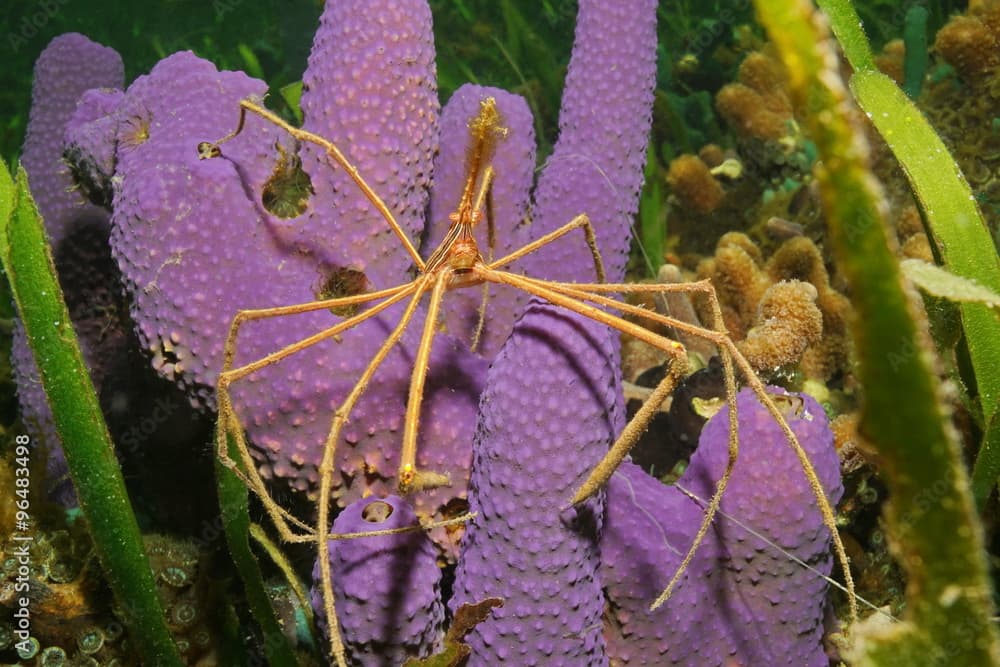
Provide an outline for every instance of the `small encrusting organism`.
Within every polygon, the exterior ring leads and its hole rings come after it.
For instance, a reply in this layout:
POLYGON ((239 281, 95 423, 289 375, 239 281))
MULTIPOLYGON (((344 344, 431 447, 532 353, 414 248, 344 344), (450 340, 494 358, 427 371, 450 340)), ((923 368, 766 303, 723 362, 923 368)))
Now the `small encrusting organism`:
MULTIPOLYGON (((64 127, 76 116, 78 98, 90 88, 114 89, 123 86, 124 70, 120 56, 112 49, 96 43, 77 33, 56 37, 39 56, 34 71, 32 106, 21 161, 28 175, 32 193, 45 224, 68 305, 92 379, 99 390, 115 369, 116 360, 126 353, 130 329, 107 244, 110 228, 108 211, 90 203, 77 187, 63 158, 64 127)), ((22 418, 37 445, 49 452, 48 486, 53 498, 68 505, 76 502, 52 417, 24 331, 18 319, 14 329, 11 361, 17 382, 22 418)))
MULTIPOLYGON (((339 535, 408 529, 403 532, 330 540, 329 553, 337 609, 341 619, 341 630, 351 665, 367 667, 397 667, 411 657, 426 657, 438 648, 444 633, 444 607, 440 590, 441 570, 438 565, 435 546, 423 531, 413 510, 403 498, 391 495, 384 498, 369 497, 355 502, 344 509, 333 523, 333 532, 339 535)), ((313 571, 312 605, 322 631, 327 632, 320 589, 320 570, 318 562, 313 571)))
MULTIPOLYGON (((826 579, 832 571, 831 537, 816 506, 813 492, 779 426, 750 391, 743 390, 737 400, 741 450, 716 521, 687 570, 684 580, 660 609, 650 612, 651 592, 663 587, 680 563, 696 533, 704 505, 725 468, 728 456, 729 411, 723 406, 706 424, 691 463, 675 486, 666 486, 634 465, 624 463, 609 483, 605 526, 601 544, 601 573, 609 603, 605 633, 611 665, 767 665, 777 667, 824 667, 830 662, 823 649, 826 579)), ((836 504, 842 494, 839 461, 825 413, 813 398, 771 390, 773 398, 810 458, 829 501, 836 504)))
POLYGON ((220 609, 220 599, 205 565, 203 555, 192 541, 174 536, 162 534, 150 534, 143 538, 166 617, 167 625, 179 650, 191 664, 197 664, 200 659, 210 660, 215 659, 215 625, 220 609))
POLYGON ((75 183, 90 201, 99 206, 110 209, 113 195, 111 183, 115 166, 115 136, 117 132, 117 119, 113 111, 121 104, 124 93, 120 89, 94 88, 84 92, 77 103, 76 110, 66 124, 63 139, 65 161, 69 166, 75 183))

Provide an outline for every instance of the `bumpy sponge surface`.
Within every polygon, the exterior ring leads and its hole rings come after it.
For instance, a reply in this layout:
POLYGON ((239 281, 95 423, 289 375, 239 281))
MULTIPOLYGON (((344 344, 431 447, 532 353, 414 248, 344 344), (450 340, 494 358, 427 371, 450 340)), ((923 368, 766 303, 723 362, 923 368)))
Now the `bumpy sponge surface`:
MULTIPOLYGON (((382 499, 371 497, 355 502, 343 510, 333 524, 333 530, 337 535, 417 526, 418 530, 389 535, 338 540, 330 540, 329 547, 335 601, 344 641, 351 658, 351 664, 366 667, 398 667, 409 657, 422 657, 434 652, 443 635, 444 611, 440 588, 441 571, 437 564, 434 545, 420 528, 415 512, 401 497, 389 496, 382 499)), ((312 605, 318 617, 323 615, 319 567, 316 562, 313 573, 312 605)))
POLYGON ((478 515, 468 524, 450 607, 498 596, 506 603, 472 631, 466 640, 474 650, 469 665, 554 665, 578 666, 607 664, 601 635, 602 593, 597 571, 599 564, 598 539, 603 519, 604 493, 574 508, 567 503, 592 467, 604 456, 624 417, 618 371, 612 360, 613 338, 607 328, 554 307, 532 302, 493 364, 481 402, 470 486, 470 506, 478 515))
MULTIPOLYGON (((748 389, 738 395, 740 453, 714 525, 672 596, 654 613, 647 608, 672 577, 693 539, 703 516, 703 505, 682 492, 682 488, 708 500, 728 461, 729 411, 724 407, 705 425, 697 451, 676 487, 663 485, 632 464, 623 464, 609 483, 606 526, 601 546, 602 572, 611 610, 606 631, 609 655, 616 665, 756 665, 824 667, 829 663, 821 645, 827 585, 822 576, 831 573, 830 537, 804 473, 777 423, 748 389), (793 557, 809 564, 815 571, 805 569, 793 557)), ((812 397, 774 393, 773 397, 810 459, 831 504, 842 495, 838 459, 825 413, 812 397)))

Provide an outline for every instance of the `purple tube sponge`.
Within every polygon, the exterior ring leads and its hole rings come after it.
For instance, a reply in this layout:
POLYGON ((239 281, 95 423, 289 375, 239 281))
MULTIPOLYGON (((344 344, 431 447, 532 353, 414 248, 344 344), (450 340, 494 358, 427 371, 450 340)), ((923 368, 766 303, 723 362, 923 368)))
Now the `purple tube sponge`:
MULTIPOLYGON (((238 73, 221 72, 190 54, 174 54, 131 85, 117 112, 113 249, 124 276, 141 342, 160 373, 185 389, 194 402, 211 409, 230 321, 238 310, 302 303, 329 295, 347 277, 375 290, 407 281, 412 262, 403 245, 341 168, 313 144, 296 145, 285 132, 250 114, 242 134, 221 145, 221 158, 198 161, 196 145, 224 137, 236 126, 239 100, 262 96, 265 85, 238 73), (279 212, 266 200, 290 174, 300 187, 297 205, 279 212)), ((304 79, 304 127, 334 141, 388 204, 411 239, 424 232, 431 168, 441 175, 431 204, 437 224, 458 201, 447 202, 464 166, 468 134, 461 116, 477 103, 475 88, 458 95, 440 143, 429 9, 423 0, 364 2, 327 2, 304 79)), ((539 197, 568 196, 568 207, 591 214, 612 266, 624 265, 628 231, 627 213, 635 208, 654 72, 654 2, 634 0, 620 10, 584 2, 560 141, 570 163, 582 154, 591 171, 551 177, 574 190, 539 197), (608 99, 590 99, 586 90, 597 87, 608 99)), ((324 444, 333 414, 399 318, 401 303, 355 328, 258 371, 233 385, 233 403, 256 450, 264 476, 288 478, 294 488, 314 493, 324 444)), ((479 356, 466 347, 477 315, 465 307, 478 299, 470 291, 454 309, 444 303, 449 335, 439 333, 433 349, 418 442, 418 467, 451 475, 452 487, 414 496, 417 513, 440 516, 448 502, 465 494, 475 411, 487 360, 503 340, 524 297, 497 297, 479 356)), ((393 491, 409 381, 423 310, 419 310, 410 327, 369 384, 342 432, 332 490, 340 503, 393 491)), ((496 237, 518 246, 529 234, 522 222, 534 158, 528 113, 522 101, 495 93, 511 132, 497 150, 496 237)), ((319 311, 251 322, 241 329, 235 365, 249 363, 342 320, 342 315, 319 311)), ((542 207, 531 230, 531 237, 567 222, 572 216, 542 207)), ((593 267, 578 238, 558 241, 583 259, 575 275, 593 277, 593 267)), ((549 165, 555 174, 569 162, 559 159, 549 165)))
MULTIPOLYGON (((315 263, 305 256, 285 256, 268 237, 266 223, 243 191, 241 177, 253 187, 262 187, 269 174, 269 153, 281 138, 276 128, 250 121, 243 135, 227 145, 227 160, 199 161, 195 147, 200 138, 222 136, 236 121, 239 99, 264 93, 265 85, 240 73, 216 71, 214 66, 186 51, 167 57, 129 87, 118 110, 117 161, 112 247, 130 294, 140 339, 161 374, 173 379, 202 404, 213 404, 212 387, 220 365, 224 336, 234 313, 226 312, 226 301, 260 307, 274 303, 281 291, 297 283, 288 276, 302 267, 313 268, 315 263), (284 271, 276 271, 272 265, 285 261, 284 271)), ((292 297, 311 298, 306 285, 292 297)))
MULTIPOLYGON (((580 1, 573 52, 566 79, 559 120, 560 136, 539 180, 532 215, 532 238, 551 231, 585 212, 593 223, 606 268, 608 282, 622 282, 631 238, 630 230, 638 205, 651 120, 656 70, 656 0, 630 0, 618 2, 580 1)), ((565 239, 523 259, 526 274, 554 280, 594 282, 593 262, 578 239, 565 239)))
MULTIPOLYGON (((90 88, 119 87, 123 84, 123 65, 117 52, 72 32, 53 39, 36 61, 33 86, 32 105, 22 157, 32 192, 54 251, 55 261, 84 356, 96 388, 100 389, 111 362, 123 353, 127 329, 117 317, 123 313, 118 295, 117 277, 108 258, 107 241, 109 231, 108 212, 89 203, 76 188, 62 157, 63 130, 75 113, 78 99, 90 88)), ((15 321, 11 362, 17 385, 22 418, 38 444, 49 451, 48 471, 50 492, 55 499, 65 504, 75 503, 60 444, 35 363, 20 322, 15 321)))
MULTIPOLYGON (((335 599, 343 637, 352 665, 367 667, 398 667, 409 657, 424 657, 436 650, 443 636, 444 612, 440 588, 441 571, 436 562, 436 549, 420 528, 414 531, 380 536, 362 537, 329 541, 329 548, 335 599)), ((343 510, 333 524, 333 532, 343 534, 419 526, 416 514, 404 500, 395 495, 380 499, 371 497, 356 501, 343 510)), ((312 605, 325 633, 326 629, 321 592, 319 562, 313 572, 312 605)))
MULTIPOLYGON (((675 572, 692 541, 705 511, 680 488, 708 500, 725 468, 728 454, 729 411, 724 407, 704 426, 699 445, 677 487, 665 486, 632 464, 623 464, 609 483, 606 523, 601 545, 601 573, 611 608, 605 632, 610 659, 620 665, 757 665, 825 667, 829 662, 821 646, 827 585, 822 576, 831 573, 830 537, 803 471, 777 423, 748 389, 738 395, 740 453, 716 521, 672 596, 654 613, 647 609, 675 572), (792 558, 806 562, 817 571, 807 570, 792 558)), ((831 504, 842 494, 837 453, 824 411, 811 397, 775 393, 773 397, 810 458, 831 504)))
POLYGON ((469 665, 606 665, 600 621, 604 604, 597 570, 600 562, 598 543, 603 514, 603 493, 574 508, 567 506, 573 493, 604 454, 625 420, 619 373, 613 352, 613 336, 606 327, 547 304, 531 302, 491 367, 481 402, 470 485, 470 507, 479 514, 467 524, 450 608, 496 596, 504 599, 504 604, 465 638, 473 650, 469 665))
POLYGON ((63 146, 64 130, 74 113, 81 95, 90 88, 119 88, 123 86, 124 72, 121 58, 113 49, 100 45, 77 33, 70 33, 54 38, 36 61, 32 94, 32 106, 21 161, 29 177, 33 197, 45 222, 46 229, 52 246, 57 247, 65 236, 78 226, 96 224, 108 227, 108 214, 98 207, 85 203, 79 192, 73 190, 68 168, 63 161, 63 146))
MULTIPOLYGON (((425 2, 412 0, 342 0, 326 3, 303 79, 303 128, 321 135, 338 145, 385 201, 410 239, 418 239, 422 230, 437 140, 438 104, 430 8, 425 2)), ((333 168, 320 147, 304 146, 302 167, 312 176, 316 195, 309 213, 289 223, 292 242, 314 250, 332 264, 363 271, 376 288, 390 287, 407 280, 411 262, 402 246, 372 206, 340 168, 333 168)))
MULTIPOLYGON (((609 659, 616 665, 661 665, 672 648, 673 630, 667 626, 666 613, 649 614, 648 607, 666 584, 682 558, 696 531, 703 514, 702 508, 676 489, 665 485, 627 460, 621 464, 607 485, 606 523, 601 542, 601 576, 609 603, 604 632, 609 659)), ((703 545, 697 564, 709 561, 715 556, 716 542, 710 538, 703 545)), ((708 634, 700 630, 690 643, 694 647, 701 645, 708 634)), ((684 585, 701 584, 700 572, 689 576, 684 585)))
MULTIPOLYGON (((473 664, 607 665, 599 629, 603 605, 595 558, 603 511, 601 495, 573 509, 565 509, 574 491, 604 454, 624 422, 617 357, 617 336, 605 326, 532 301, 493 363, 481 403, 470 485, 470 506, 479 513, 467 528, 451 608, 491 596, 504 597, 505 605, 469 635, 473 664)), ((535 200, 532 238, 553 230, 585 212, 594 225, 611 281, 623 279, 631 218, 636 208, 650 119, 655 69, 655 2, 635 0, 623 3, 581 2, 575 43, 563 100, 560 140, 541 177, 535 200)), ((593 281, 594 263, 578 239, 562 239, 526 257, 511 269, 551 279, 593 281)))
MULTIPOLYGON (((130 87, 120 110, 115 225, 112 243, 130 293, 141 339, 161 374, 175 381, 203 404, 211 407, 230 322, 238 310, 313 301, 332 267, 296 245, 289 245, 259 201, 249 194, 263 191, 275 165, 274 145, 289 141, 279 129, 251 116, 243 133, 224 146, 224 159, 199 160, 195 146, 202 140, 219 138, 235 126, 239 100, 264 93, 265 85, 236 72, 218 72, 212 64, 182 52, 166 59, 130 87)), ((342 344, 330 340, 303 351, 279 365, 266 368, 234 387, 234 401, 252 440, 267 453, 264 474, 288 478, 302 491, 312 487, 333 411, 389 330, 391 319, 374 319, 345 336, 342 344)), ((381 391, 354 414, 363 429, 348 428, 344 436, 350 447, 341 447, 343 477, 335 480, 339 489, 355 474, 364 480, 353 489, 359 498, 369 483, 390 477, 395 468, 384 459, 393 444, 392 430, 400 428, 402 408, 393 409, 405 399, 404 360, 394 356, 377 379, 381 391)), ((236 365, 253 361, 339 321, 331 312, 319 311, 289 317, 269 319, 247 325, 240 336, 236 365)))

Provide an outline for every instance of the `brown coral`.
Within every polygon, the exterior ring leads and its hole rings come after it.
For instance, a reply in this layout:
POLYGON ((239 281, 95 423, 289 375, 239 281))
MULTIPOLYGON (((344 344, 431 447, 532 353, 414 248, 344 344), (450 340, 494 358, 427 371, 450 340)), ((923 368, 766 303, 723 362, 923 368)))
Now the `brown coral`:
MULTIPOLYGON (((761 257, 759 249, 745 234, 730 231, 719 240, 714 258, 703 261, 698 268, 698 277, 711 279, 719 299, 726 328, 735 338, 743 338, 751 323, 758 303, 770 284, 760 265, 761 257)), ((702 319, 710 322, 710 316, 702 312, 702 319)))
POLYGON ((823 339, 816 344, 809 347, 803 355, 800 367, 806 376, 826 380, 846 365, 848 350, 847 319, 851 308, 848 299, 832 288, 820 250, 811 240, 805 237, 797 237, 787 241, 779 247, 768 262, 767 271, 772 280, 801 280, 811 283, 817 290, 817 305, 823 316, 823 339))
POLYGON ((882 53, 875 58, 875 63, 878 69, 885 74, 893 79, 898 85, 902 86, 904 82, 905 45, 902 39, 895 39, 888 42, 884 45, 882 53))
POLYGON ((792 110, 792 106, 787 93, 787 80, 782 63, 762 52, 751 52, 740 65, 738 76, 740 82, 760 94, 765 103, 766 108, 776 113, 790 115, 792 110))
POLYGON ((749 53, 739 67, 738 82, 729 84, 720 89, 716 97, 716 108, 737 134, 744 138, 777 141, 793 133, 794 125, 792 105, 788 95, 787 78, 782 64, 766 52, 757 51, 749 53))
POLYGON ((816 304, 817 290, 812 284, 800 281, 783 281, 773 285, 765 292, 758 305, 755 323, 738 346, 751 365, 758 369, 776 369, 799 362, 803 353, 809 346, 819 342, 823 332, 823 316, 816 304))
POLYGON ((777 249, 768 262, 767 271, 773 281, 792 280, 799 280, 811 283, 817 289, 817 304, 823 313, 824 321, 824 331, 828 334, 843 334, 846 330, 846 320, 850 307, 849 300, 831 287, 828 273, 819 249, 811 239, 804 237, 795 237, 785 242, 777 249))
POLYGON ((979 16, 975 15, 955 16, 938 32, 934 46, 938 53, 950 64, 954 67, 963 80, 973 85, 981 84, 1000 63, 1000 46, 996 33, 989 24, 995 24, 995 10, 984 10, 988 24, 979 16))
POLYGON ((684 154, 670 162, 667 178, 672 193, 683 207, 690 209, 699 214, 708 214, 715 210, 725 197, 725 193, 721 185, 715 180, 708 167, 698 156, 684 154))
POLYGON ((900 254, 905 258, 919 259, 931 263, 935 262, 931 246, 918 211, 915 205, 909 205, 900 213, 895 222, 897 234, 900 244, 900 254))
POLYGON ((764 97, 757 91, 741 83, 733 83, 722 87, 716 97, 716 108, 724 119, 737 134, 744 138, 756 138, 776 141, 786 136, 791 118, 790 114, 786 116, 769 109, 764 97))
POLYGON ((698 156, 710 169, 721 165, 726 158, 725 153, 721 147, 716 144, 709 143, 703 146, 698 152, 698 156))
MULTIPOLYGON (((736 341, 748 339, 755 327, 754 342, 747 345, 748 357, 753 356, 751 363, 761 371, 796 362, 805 376, 825 381, 846 367, 848 353, 847 320, 850 308, 849 301, 832 287, 819 248, 808 237, 794 237, 783 242, 765 264, 759 247, 746 234, 731 232, 720 238, 714 257, 702 261, 698 267, 698 278, 712 280, 719 299, 726 328, 736 341), (785 333, 794 330, 803 335, 816 329, 809 322, 813 316, 805 314, 801 293, 813 293, 814 306, 821 317, 820 335, 810 335, 806 345, 794 350, 785 343, 775 343, 776 349, 770 351, 765 348, 768 331, 785 333), (812 289, 799 287, 800 292, 778 291, 765 298, 765 294, 775 285, 785 281, 810 284, 812 289), (798 319, 764 328, 759 327, 769 316, 798 319), (789 299, 789 310, 783 312, 775 305, 763 306, 767 299, 779 304, 782 299, 789 299)), ((703 310, 698 312, 704 320, 708 315, 703 310)))

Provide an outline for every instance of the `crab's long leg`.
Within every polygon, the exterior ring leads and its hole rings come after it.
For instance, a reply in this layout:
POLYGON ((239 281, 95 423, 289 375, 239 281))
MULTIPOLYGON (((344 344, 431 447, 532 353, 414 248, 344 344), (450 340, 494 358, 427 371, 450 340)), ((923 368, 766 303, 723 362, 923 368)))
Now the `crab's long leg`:
POLYGON ((348 540, 369 537, 374 537, 422 531, 426 532, 438 528, 462 524, 467 522, 477 516, 477 512, 468 512, 452 518, 432 522, 420 523, 403 527, 370 531, 339 533, 331 533, 327 536, 329 540, 348 540))
POLYGON ((389 298, 357 315, 348 318, 337 324, 292 344, 286 346, 277 351, 248 364, 228 370, 225 374, 227 384, 247 376, 263 368, 326 339, 336 336, 381 312, 390 306, 402 300, 419 289, 419 281, 404 285, 389 298))
POLYGON ((410 285, 411 289, 401 296, 413 293, 399 322, 383 343, 335 414, 324 447, 323 455, 319 469, 320 475, 320 489, 317 504, 317 523, 314 535, 320 571, 322 598, 330 633, 330 647, 339 667, 346 667, 345 651, 336 614, 327 544, 330 521, 329 517, 332 481, 337 442, 341 431, 356 403, 360 398, 374 374, 394 346, 398 343, 415 312, 422 297, 432 285, 435 275, 423 275, 410 285))
MULTIPOLYGON (((646 426, 659 404, 672 389, 686 368, 686 361, 682 345, 641 326, 625 320, 586 302, 587 293, 575 294, 563 284, 531 279, 508 272, 485 268, 479 272, 483 279, 514 286, 557 305, 609 326, 663 350, 674 359, 670 369, 640 412, 626 428, 608 453, 574 495, 570 503, 576 504, 585 500, 595 493, 608 479, 646 426)), ((621 306, 610 298, 606 300, 621 306)))
MULTIPOLYGON (((713 523, 736 464, 739 444, 735 378, 730 349, 720 343, 719 349, 724 371, 724 378, 730 420, 727 464, 722 476, 717 482, 715 491, 708 505, 700 526, 687 552, 665 588, 651 606, 651 610, 658 608, 667 600, 686 570, 713 523)), ((594 469, 574 496, 574 502, 582 502, 603 486, 648 425, 650 419, 662 400, 658 395, 666 396, 674 387, 675 379, 668 373, 627 426, 604 458, 594 469)), ((636 315, 645 316, 650 312, 606 297, 591 298, 603 305, 636 315)), ((531 280, 542 283, 558 292, 588 300, 588 294, 575 286, 531 280)), ((721 327, 722 318, 718 300, 712 300, 713 318, 717 327, 721 327)), ((631 333, 619 325, 626 320, 615 318, 619 323, 608 321, 609 325, 625 333, 631 333)), ((716 330, 714 338, 719 341, 730 341, 723 330, 716 330)), ((688 325, 677 329, 697 331, 701 335, 705 335, 705 330, 688 325)), ((601 285, 602 291, 613 291, 601 285)), ((629 285, 614 285, 620 289, 629 285)), ((664 318, 671 321, 675 318, 664 318)))
MULTIPOLYGON (((748 385, 781 428, 789 445, 795 452, 822 514, 824 524, 830 532, 836 554, 845 578, 845 585, 849 592, 849 603, 852 622, 857 619, 857 599, 845 547, 836 528, 836 519, 811 461, 750 364, 722 328, 721 308, 709 281, 689 284, 659 285, 605 284, 563 284, 518 277, 521 280, 565 295, 592 302, 708 339, 718 346, 724 367, 730 366, 726 373, 727 393, 730 404, 730 459, 734 462, 735 414, 735 386, 730 386, 734 361, 748 385), (658 292, 656 291, 698 291, 708 295, 712 307, 716 330, 712 331, 594 293, 658 292)), ((713 513, 721 499, 722 482, 727 480, 732 469, 728 466, 708 509, 713 513)), ((608 324, 626 333, 631 333, 609 321, 608 324)), ((676 574, 668 589, 675 585, 680 576, 676 574)), ((662 595, 655 605, 661 604, 667 598, 662 595)), ((685 560, 687 563, 693 553, 693 548, 685 560)), ((605 480, 598 483, 597 489, 603 484, 605 480)))
POLYGON ((450 480, 447 476, 430 472, 416 470, 416 460, 417 436, 424 389, 433 339, 437 328, 441 302, 449 280, 454 272, 445 266, 436 276, 427 311, 424 327, 417 351, 408 397, 399 472, 399 491, 404 494, 427 488, 450 485, 450 480))
MULTIPOLYGON (((488 166, 484 179, 484 183, 477 199, 476 210, 483 210, 487 225, 487 263, 493 262, 496 243, 496 237, 495 220, 493 210, 492 185, 494 178, 494 171, 492 166, 488 166)), ((477 351, 485 326, 486 312, 489 295, 489 284, 485 281, 482 286, 482 293, 480 305, 477 311, 477 324, 469 348, 473 352, 477 351)))
POLYGON ((245 435, 232 405, 229 387, 235 381, 266 366, 276 363, 287 356, 347 330, 376 315, 416 290, 415 284, 411 283, 373 293, 274 308, 240 311, 235 317, 225 344, 223 369, 217 382, 217 398, 218 416, 216 434, 216 446, 220 460, 228 467, 260 498, 284 541, 297 541, 302 538, 289 528, 288 522, 310 534, 312 529, 280 506, 271 498, 250 454, 245 435), (249 321, 312 311, 326 308, 358 304, 382 298, 382 302, 329 328, 252 363, 235 369, 230 368, 235 357, 238 334, 242 325, 249 321), (233 437, 246 473, 240 471, 228 454, 228 435, 233 437))
POLYGON ((596 238, 591 222, 586 214, 580 214, 564 225, 523 246, 511 253, 487 264, 487 269, 498 269, 530 253, 535 251, 578 228, 583 228, 586 238, 586 242, 592 254, 598 281, 604 282, 605 278, 605 272, 602 259, 597 245, 596 238))
POLYGON ((323 148, 326 152, 339 166, 343 168, 365 196, 375 207, 402 243, 413 261, 421 272, 426 268, 423 260, 404 231, 400 226, 386 204, 368 184, 357 169, 346 157, 335 144, 318 135, 291 125, 279 116, 253 101, 245 99, 240 101, 240 115, 237 127, 233 132, 214 142, 202 142, 198 148, 201 158, 210 158, 219 155, 219 146, 238 135, 243 129, 247 112, 251 112, 280 127, 298 141, 312 143, 323 148))
POLYGON ((406 283, 394 287, 367 293, 308 302, 284 306, 241 310, 237 312, 231 324, 224 349, 224 361, 223 372, 230 370, 235 352, 235 342, 240 328, 247 322, 258 320, 335 308, 339 308, 366 303, 393 296, 409 287, 411 283, 406 283))
MULTIPOLYGON (((564 284, 525 278, 514 274, 486 269, 483 273, 484 279, 510 284, 567 309, 581 314, 657 347, 673 357, 674 362, 643 407, 621 434, 602 461, 598 464, 574 495, 572 503, 579 503, 592 495, 605 484, 644 430, 663 397, 672 392, 687 363, 682 345, 589 304, 583 300, 601 300, 602 305, 617 308, 624 305, 605 297, 595 297, 571 288, 564 284)), ((736 394, 732 365, 727 351, 720 347, 725 373, 730 416, 729 454, 726 469, 716 488, 701 525, 689 550, 665 591, 655 605, 661 604, 683 574, 711 526, 734 467, 738 453, 738 437, 735 400, 736 394)))

